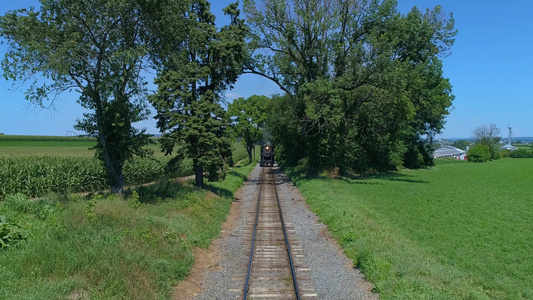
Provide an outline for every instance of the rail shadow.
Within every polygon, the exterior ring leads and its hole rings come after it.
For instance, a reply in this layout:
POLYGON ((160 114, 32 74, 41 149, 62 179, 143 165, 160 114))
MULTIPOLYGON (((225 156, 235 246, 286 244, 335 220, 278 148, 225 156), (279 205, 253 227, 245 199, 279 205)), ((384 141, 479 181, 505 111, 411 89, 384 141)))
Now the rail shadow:
POLYGON ((232 175, 240 178, 244 180, 245 181, 247 181, 247 176, 237 172, 238 171, 233 170, 229 172, 228 171, 227 175, 232 175))
POLYGON ((346 174, 341 176, 337 179, 345 181, 351 183, 362 184, 366 184, 365 181, 372 180, 397 181, 399 182, 414 183, 427 184, 430 182, 423 180, 417 179, 413 179, 414 176, 410 175, 402 174, 395 172, 382 172, 378 173, 373 173, 351 174, 346 174))
POLYGON ((163 180, 147 186, 140 186, 133 188, 124 190, 124 194, 125 198, 129 198, 133 196, 134 192, 138 195, 138 199, 140 203, 154 204, 171 199, 178 199, 187 197, 187 195, 196 192, 200 190, 200 188, 191 185, 187 185, 186 183, 169 179, 164 181, 163 180))
POLYGON ((291 180, 288 176, 284 176, 286 175, 283 169, 281 168, 277 168, 275 169, 270 169, 268 173, 268 174, 277 175, 284 175, 282 176, 277 176, 276 178, 276 182, 279 183, 284 183, 291 182, 291 180))
POLYGON ((320 174, 297 173, 289 170, 287 173, 291 180, 296 184, 302 180, 321 180, 325 181, 334 180, 339 180, 351 184, 376 185, 382 184, 384 183, 379 181, 391 181, 420 184, 427 184, 431 182, 424 180, 416 179, 411 175, 401 174, 397 172, 384 172, 370 173, 366 172, 355 174, 330 175, 320 174))
POLYGON ((210 191, 215 194, 222 197, 226 197, 230 198, 233 197, 234 194, 230 190, 223 188, 212 186, 214 185, 205 184, 203 187, 203 189, 210 191))

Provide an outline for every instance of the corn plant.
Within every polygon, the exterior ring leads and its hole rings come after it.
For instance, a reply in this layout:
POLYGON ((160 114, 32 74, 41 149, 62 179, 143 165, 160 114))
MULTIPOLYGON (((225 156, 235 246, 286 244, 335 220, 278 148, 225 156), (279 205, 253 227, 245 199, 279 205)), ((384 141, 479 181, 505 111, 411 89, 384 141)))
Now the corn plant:
MULTIPOLYGON (((108 184, 106 174, 104 169, 98 160, 91 158, 45 157, 32 157, 0 158, 0 200, 5 198, 8 194, 22 193, 32 197, 38 197, 50 192, 88 192, 108 189, 108 184)), ((179 169, 167 174, 165 170, 167 159, 158 160, 145 158, 136 158, 127 163, 124 170, 126 183, 131 185, 152 182, 167 176, 183 176, 192 174, 192 169, 186 162, 179 169)))

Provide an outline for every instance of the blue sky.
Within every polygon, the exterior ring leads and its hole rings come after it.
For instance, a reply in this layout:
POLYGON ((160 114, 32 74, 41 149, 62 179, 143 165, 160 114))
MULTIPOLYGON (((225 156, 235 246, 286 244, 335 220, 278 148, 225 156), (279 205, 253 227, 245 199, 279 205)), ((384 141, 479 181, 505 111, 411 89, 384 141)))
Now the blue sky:
MULTIPOLYGON (((444 76, 450 79, 455 97, 451 111, 441 137, 450 138, 471 137, 473 129, 480 125, 493 123, 502 129, 502 135, 506 136, 507 123, 513 127, 513 136, 533 136, 533 129, 531 125, 533 117, 533 45, 533 1, 525 0, 504 1, 456 0, 398 0, 398 9, 405 14, 415 5, 422 10, 440 4, 446 12, 454 14, 457 29, 459 30, 451 56, 444 58, 444 76)), ((24 98, 25 86, 14 85, 0 77, 0 133, 27 135, 71 135, 74 131, 73 126, 84 111, 76 102, 77 94, 64 94, 55 103, 55 109, 43 109, 32 106, 24 98)), ((246 97, 256 94, 271 95, 281 92, 276 85, 255 75, 242 75, 232 90, 225 92, 228 101, 238 97, 246 97)), ((1 1, 0 15, 10 10, 32 6, 39 6, 39 0, 19 0, 15 1, 1 1)), ((212 11, 223 19, 221 9, 234 0, 212 0, 212 11)), ((150 119, 139 124, 140 127, 146 127, 150 133, 158 133, 154 120, 150 119)), ((6 45, 0 45, 0 54, 2 59, 6 49, 6 45)))

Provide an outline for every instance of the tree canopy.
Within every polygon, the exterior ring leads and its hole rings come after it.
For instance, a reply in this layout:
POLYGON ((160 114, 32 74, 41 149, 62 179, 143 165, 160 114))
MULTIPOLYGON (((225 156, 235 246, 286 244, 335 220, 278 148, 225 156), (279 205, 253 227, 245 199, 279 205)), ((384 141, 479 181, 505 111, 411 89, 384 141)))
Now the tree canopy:
POLYGON ((142 71, 148 66, 149 48, 151 20, 145 13, 150 1, 110 0, 42 0, 39 11, 32 8, 8 12, 0 18, 0 35, 6 39, 9 47, 2 64, 5 78, 17 81, 30 81, 30 86, 26 93, 26 98, 37 105, 46 106, 53 102, 60 93, 72 90, 80 94, 78 103, 89 111, 80 119, 75 127, 97 138, 97 154, 104 164, 114 191, 121 191, 124 183, 123 172, 123 163, 134 155, 143 155, 147 152, 141 147, 149 142, 148 135, 132 126, 133 123, 147 118, 148 112, 144 99, 146 92, 142 71))
MULTIPOLYGON (((203 185, 203 174, 205 169, 210 180, 216 180, 224 176, 231 153, 231 145, 224 132, 228 124, 225 112, 220 104, 222 98, 220 93, 233 84, 242 71, 242 63, 247 55, 244 39, 248 32, 243 20, 238 17, 240 13, 235 2, 223 10, 231 19, 231 23, 218 30, 215 25, 215 17, 210 11, 210 3, 204 0, 190 0, 185 15, 185 26, 181 28, 170 28, 170 30, 181 30, 184 34, 183 42, 175 44, 161 59, 161 64, 156 81, 159 90, 150 99, 157 111, 157 125, 162 133, 162 145, 165 152, 170 155, 176 149, 175 162, 189 155, 193 160, 197 185, 203 185)), ((178 14, 175 18, 183 18, 178 14)))
POLYGON ((262 140, 264 136, 264 130, 265 124, 268 114, 269 97, 254 95, 248 98, 238 98, 228 105, 228 115, 231 120, 231 126, 234 132, 234 135, 243 139, 246 144, 246 147, 250 164, 252 161, 252 152, 254 149, 255 144, 262 140))
POLYGON ((257 74, 274 82, 286 93, 269 100, 270 113, 264 110, 266 98, 237 99, 229 108, 235 130, 245 139, 250 159, 252 146, 259 139, 263 126, 270 133, 282 162, 305 165, 311 169, 365 170, 369 169, 390 170, 401 166, 418 167, 431 164, 432 138, 441 131, 454 98, 449 80, 443 77, 441 58, 449 55, 456 33, 453 15, 446 16, 438 6, 423 12, 414 7, 407 15, 399 13, 394 0, 244 0, 243 7, 248 21, 241 19, 238 2, 229 5, 223 12, 231 19, 228 25, 217 28, 208 0, 41 0, 42 8, 10 12, 0 18, 0 35, 7 40, 10 47, 2 65, 6 79, 30 81, 27 99, 41 106, 60 93, 72 89, 80 94, 78 101, 88 111, 75 127, 98 139, 97 154, 105 165, 114 191, 121 191, 123 184, 122 165, 133 156, 147 154, 143 147, 149 140, 144 130, 138 130, 132 124, 148 117, 143 69, 149 68, 156 71, 157 92, 148 99, 156 110, 157 125, 162 134, 161 142, 164 152, 175 155, 174 163, 187 156, 193 159, 197 185, 202 185, 204 171, 211 181, 224 176, 232 152, 227 136, 228 114, 223 108, 223 91, 232 87, 241 73, 257 74))
POLYGON ((485 124, 474 128, 473 133, 476 144, 480 144, 485 145, 488 149, 490 153, 489 159, 497 159, 501 158, 500 148, 499 150, 498 144, 501 138, 500 135, 500 130, 495 124, 485 125, 485 124))
POLYGON ((424 13, 415 8, 405 16, 396 11, 396 1, 316 0, 268 0, 258 1, 246 0, 245 9, 253 34, 253 41, 250 45, 253 59, 247 62, 245 72, 261 75, 274 81, 287 95, 277 99, 276 115, 268 126, 285 162, 296 163, 302 159, 312 168, 325 169, 339 167, 343 169, 392 169, 402 165, 414 167, 431 163, 431 138, 443 128, 444 120, 453 99, 450 82, 442 76, 442 65, 440 57, 447 55, 455 36, 453 16, 445 17, 439 6, 424 13))

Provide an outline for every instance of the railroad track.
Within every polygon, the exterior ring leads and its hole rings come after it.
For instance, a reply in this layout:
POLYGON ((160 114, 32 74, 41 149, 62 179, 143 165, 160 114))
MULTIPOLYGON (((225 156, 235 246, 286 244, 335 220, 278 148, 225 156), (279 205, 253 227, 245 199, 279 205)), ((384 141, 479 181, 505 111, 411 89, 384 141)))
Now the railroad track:
POLYGON ((301 260, 303 252, 296 238, 291 234, 295 229, 284 222, 281 201, 276 188, 276 182, 272 168, 261 168, 261 178, 255 215, 246 279, 244 286, 243 299, 263 299, 267 298, 282 299, 316 299, 317 295, 311 285, 309 270, 301 265, 301 260))

